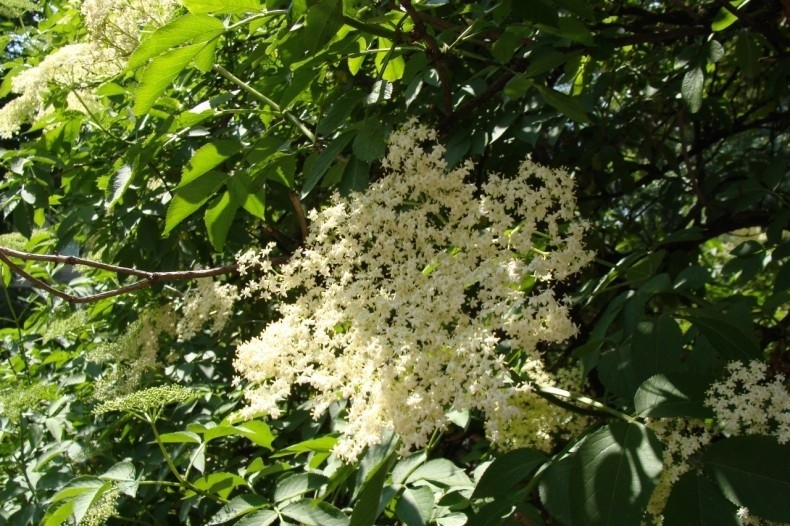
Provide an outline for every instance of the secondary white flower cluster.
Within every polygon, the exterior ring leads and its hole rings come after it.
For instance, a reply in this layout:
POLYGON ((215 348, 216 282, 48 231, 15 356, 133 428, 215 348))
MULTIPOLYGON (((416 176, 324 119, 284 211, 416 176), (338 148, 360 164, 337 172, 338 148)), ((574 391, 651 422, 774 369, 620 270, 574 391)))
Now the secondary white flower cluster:
POLYGON ((11 92, 19 95, 0 109, 0 138, 9 138, 19 131, 22 125, 44 115, 47 110, 47 99, 54 86, 79 91, 81 102, 76 105, 71 100, 71 106, 83 112, 86 107, 85 99, 92 96, 84 88, 98 83, 117 74, 125 67, 126 59, 138 44, 143 28, 159 27, 166 22, 178 6, 175 0, 87 0, 82 3, 81 10, 88 32, 88 38, 81 42, 66 45, 54 51, 38 63, 16 74, 11 80, 11 92))
MULTIPOLYGON (((555 296, 551 283, 575 272, 592 259, 581 243, 587 224, 574 218, 573 177, 564 170, 550 169, 525 160, 513 178, 492 174, 481 190, 465 182, 474 165, 469 161, 449 171, 440 144, 424 150, 423 143, 436 143, 436 133, 412 120, 390 136, 388 156, 382 162, 390 173, 363 193, 344 198, 335 196, 327 209, 310 213, 311 231, 303 246, 277 273, 269 271, 247 289, 270 297, 297 297, 279 304, 280 319, 268 325, 260 336, 239 346, 235 366, 243 379, 249 382, 247 416, 264 411, 275 417, 294 386, 309 386, 314 393, 315 416, 340 399, 349 399, 347 424, 334 452, 346 459, 355 459, 365 446, 379 442, 383 430, 393 430, 401 436, 404 450, 424 446, 434 429, 445 427, 447 410, 480 409, 488 415, 491 439, 501 440, 496 423, 524 416, 512 399, 525 387, 513 382, 504 348, 520 350, 525 359, 539 360, 538 342, 562 342, 574 334, 566 300, 555 296)), ((267 248, 259 259, 248 254, 238 260, 243 270, 251 270, 257 260, 269 269, 267 248)))
POLYGON ((217 333, 223 329, 228 320, 237 297, 237 289, 232 285, 216 282, 209 278, 197 280, 197 287, 187 292, 184 297, 180 309, 181 313, 176 332, 180 340, 185 341, 193 337, 207 322, 211 322, 211 333, 217 333))
MULTIPOLYGON (((651 496, 647 511, 653 524, 661 524, 663 510, 674 483, 691 468, 690 459, 720 434, 727 436, 750 435, 756 434, 774 436, 780 444, 786 444, 790 439, 790 392, 785 385, 785 378, 781 373, 770 380, 768 376, 768 365, 760 360, 754 360, 747 364, 737 361, 731 362, 726 366, 727 374, 708 389, 705 404, 714 412, 715 426, 710 426, 699 420, 686 420, 678 418, 661 418, 647 423, 665 446, 663 457, 664 468, 658 485, 651 496)), ((748 510, 741 508, 738 513, 744 524, 769 524, 756 517, 748 515, 748 510)))
POLYGON ((780 374, 771 379, 767 377, 768 369, 767 363, 754 359, 747 365, 737 361, 729 363, 727 367, 728 374, 721 380, 713 384, 707 393, 706 405, 714 410, 717 425, 725 435, 761 434, 774 436, 781 445, 790 442, 790 392, 785 385, 785 377, 780 374))

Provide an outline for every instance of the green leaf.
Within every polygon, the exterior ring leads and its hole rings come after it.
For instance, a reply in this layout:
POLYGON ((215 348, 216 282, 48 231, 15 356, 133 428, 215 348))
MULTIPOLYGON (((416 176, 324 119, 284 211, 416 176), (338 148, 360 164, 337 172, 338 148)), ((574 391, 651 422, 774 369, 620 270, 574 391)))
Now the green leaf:
POLYGON ((298 473, 280 480, 274 492, 274 502, 281 503, 303 495, 312 491, 316 491, 328 482, 327 477, 317 473, 298 473))
POLYGON ((567 456, 553 462, 544 470, 539 483, 539 493, 541 502, 548 512, 564 526, 573 526, 573 520, 571 513, 572 505, 570 494, 570 482, 571 474, 575 461, 571 456, 567 456))
POLYGON ((403 76, 405 71, 405 60, 399 55, 396 56, 390 55, 382 72, 381 73, 381 78, 386 81, 393 82, 400 80, 403 76))
POLYGON ((107 187, 106 196, 107 201, 106 208, 111 211, 114 206, 123 196, 135 178, 135 173, 130 165, 124 164, 113 174, 107 187))
POLYGON ((371 162, 384 157, 386 150, 387 132, 383 124, 376 117, 369 117, 362 122, 358 132, 353 141, 352 148, 355 156, 363 162, 371 162))
POLYGON ((210 170, 211 170, 230 158, 241 149, 241 145, 238 141, 230 140, 216 140, 203 145, 195 152, 184 169, 177 189, 190 183, 210 170))
POLYGON ((104 480, 121 481, 131 481, 135 480, 135 475, 136 471, 134 465, 128 461, 123 461, 117 463, 99 477, 104 480))
POLYGON ((547 88, 538 84, 535 84, 536 89, 538 90, 542 98, 551 106, 573 120, 580 123, 587 124, 591 122, 584 108, 579 100, 570 96, 557 91, 551 88, 547 88))
POLYGON ((215 39, 223 33, 225 29, 221 21, 211 16, 187 14, 172 21, 160 28, 147 38, 136 49, 129 59, 127 68, 132 69, 142 66, 149 60, 162 54, 174 47, 190 42, 197 44, 215 39))
POLYGON ((100 486, 94 487, 75 496, 72 501, 73 505, 72 512, 72 516, 76 524, 79 524, 82 519, 94 504, 100 500, 103 494, 110 490, 113 485, 109 482, 105 482, 100 486))
POLYGON ((362 161, 353 156, 346 165, 343 174, 340 184, 340 191, 341 195, 348 195, 353 192, 357 192, 365 190, 370 185, 370 164, 362 161))
POLYGON ((302 198, 306 197, 315 187, 327 171, 339 153, 349 144, 356 133, 350 130, 343 133, 336 138, 327 147, 314 161, 306 180, 302 188, 302 198))
POLYGON ((762 56, 762 47, 756 35, 753 32, 749 31, 744 33, 739 34, 736 42, 735 55, 738 66, 748 78, 754 78, 760 73, 760 59, 762 56))
POLYGON ((356 502, 351 516, 349 526, 372 526, 375 522, 379 514, 379 507, 384 485, 391 465, 395 458, 393 454, 382 460, 373 470, 363 485, 356 502))
POLYGON ((343 25, 343 4, 342 0, 320 0, 319 2, 311 6, 307 12, 305 20, 305 34, 301 37, 303 41, 305 50, 308 55, 312 55, 319 51, 336 35, 338 31, 343 25))
POLYGON ((71 518, 74 504, 72 500, 69 500, 55 506, 50 506, 44 518, 41 523, 41 526, 60 526, 71 518))
POLYGON ((333 436, 325 436, 318 438, 305 440, 305 441, 281 449, 272 455, 272 458, 276 458, 309 452, 330 452, 337 442, 337 438, 333 436))
POLYGON ((641 382, 656 374, 676 371, 682 368, 683 333, 677 322, 671 317, 663 315, 657 318, 640 322, 637 326, 633 336, 631 351, 637 381, 641 382))
POLYGON ((718 11, 711 24, 712 31, 716 32, 721 31, 727 28, 731 25, 737 20, 737 16, 728 9, 722 6, 718 11))
POLYGON ((225 472, 216 472, 200 478, 193 483, 194 487, 202 491, 218 495, 223 498, 227 498, 234 488, 240 486, 246 486, 246 481, 236 474, 225 472))
POLYGON ((392 480, 394 484, 405 484, 406 480, 414 471, 416 469, 427 461, 427 453, 424 451, 418 451, 400 460, 394 467, 392 475, 392 480))
POLYGON ((401 495, 396 504, 395 511, 398 518, 403 522, 405 526, 423 526, 427 525, 433 513, 435 503, 433 491, 427 485, 414 488, 406 488, 401 495))
POLYGON ((712 444, 703 455, 703 465, 725 496, 735 504, 748 508, 750 512, 768 520, 784 522, 790 521, 790 508, 787 504, 787 497, 790 493, 790 445, 781 445, 772 437, 753 435, 745 436, 731 437, 712 444))
POLYGON ((536 469, 548 459, 538 451, 530 449, 518 449, 506 453, 498 457, 487 468, 480 479, 472 495, 473 498, 484 498, 489 497, 502 498, 513 493, 514 487, 525 479, 536 469))
POLYGON ((663 513, 663 526, 740 526, 740 522, 736 516, 736 507, 725 498, 714 484, 702 474, 692 470, 681 476, 673 485, 663 513))
POLYGON ((748 325, 745 325, 743 320, 728 314, 710 309, 689 309, 678 315, 689 321, 702 333, 721 356, 726 360, 748 360, 760 358, 760 350, 757 337, 748 325))
POLYGON ((58 491, 50 500, 50 502, 57 502, 66 499, 72 499, 77 496, 87 492, 94 492, 103 486, 106 482, 99 478, 90 476, 84 476, 82 477, 78 477, 69 482, 67 486, 58 491))
POLYGON ((228 179, 228 174, 211 170, 204 173, 189 183, 176 189, 173 198, 170 202, 167 210, 164 234, 168 234, 176 226, 206 203, 214 194, 228 179))
POLYGON ((213 526, 225 523, 241 517, 254 511, 267 504, 268 500, 261 496, 256 494, 250 494, 246 495, 240 495, 235 497, 215 514, 207 524, 207 526, 213 526))
POLYGON ((235 427, 238 433, 257 445, 268 449, 272 449, 271 445, 274 438, 270 428, 266 423, 259 420, 252 420, 236 426, 235 427))
POLYGON ((347 516, 340 510, 328 503, 318 500, 310 501, 298 501, 288 505, 280 510, 283 515, 300 523, 309 526, 348 526, 349 520, 347 516))
POLYGON ((440 458, 431 460, 419 466, 410 474, 406 480, 407 484, 414 483, 421 480, 425 480, 438 485, 449 487, 469 487, 474 486, 472 482, 463 470, 458 467, 449 460, 440 458))
POLYGON ((709 378, 690 373, 674 373, 667 375, 657 375, 648 379, 639 387, 634 398, 635 411, 642 417, 665 418, 679 417, 688 418, 708 418, 712 416, 712 410, 704 405, 706 390, 710 383, 709 378))
POLYGON ((573 522, 587 526, 631 526, 640 523, 643 512, 662 470, 662 459, 661 444, 644 425, 633 423, 615 422, 592 433, 581 445, 573 458, 570 493, 572 504, 573 522))
POLYGON ((181 2, 191 13, 196 14, 214 13, 215 14, 241 14, 250 12, 261 11, 260 0, 181 0, 181 2))
POLYGON ((152 60, 142 75, 141 80, 135 92, 135 98, 133 110, 135 115, 142 115, 150 110, 158 98, 173 81, 209 44, 197 43, 174 49, 163 54, 152 60))
POLYGON ((703 96, 704 74, 701 67, 694 67, 684 75, 681 86, 681 93, 689 108, 692 113, 696 113, 701 108, 703 96))
POLYGON ((233 195, 230 191, 226 191, 206 210, 204 218, 210 241, 212 245, 218 252, 222 251, 229 231, 240 205, 233 195))
POLYGON ((267 526, 274 523, 279 517, 278 513, 272 510, 261 510, 245 516, 234 525, 237 526, 267 526))
POLYGON ((160 441, 164 443, 190 443, 199 444, 202 442, 199 435, 190 431, 180 431, 176 432, 166 433, 160 435, 160 441))

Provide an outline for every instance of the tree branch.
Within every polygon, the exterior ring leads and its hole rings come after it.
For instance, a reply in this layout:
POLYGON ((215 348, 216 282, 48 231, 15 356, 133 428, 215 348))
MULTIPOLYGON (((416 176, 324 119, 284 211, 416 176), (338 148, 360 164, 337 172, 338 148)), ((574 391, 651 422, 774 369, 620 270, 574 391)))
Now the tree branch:
MULTIPOLYGON (((155 272, 142 271, 137 269, 108 264, 73 256, 49 255, 36 254, 14 250, 9 248, 0 246, 0 260, 9 266, 14 272, 37 288, 44 290, 70 303, 89 303, 143 289, 162 283, 190 279, 206 278, 220 275, 236 273, 238 269, 236 264, 215 268, 199 270, 155 272), (142 279, 134 283, 96 294, 87 296, 76 296, 60 290, 33 276, 11 260, 10 257, 26 260, 51 262, 69 265, 82 265, 94 268, 111 271, 125 275, 133 275, 142 279)), ((278 258, 277 263, 282 263, 278 258)))

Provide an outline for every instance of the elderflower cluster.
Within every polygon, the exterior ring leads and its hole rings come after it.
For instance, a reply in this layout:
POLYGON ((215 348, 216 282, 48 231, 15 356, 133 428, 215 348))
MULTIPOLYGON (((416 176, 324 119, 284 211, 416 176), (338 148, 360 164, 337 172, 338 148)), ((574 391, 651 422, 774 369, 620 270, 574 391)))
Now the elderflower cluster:
POLYGON ((80 526, 101 526, 107 523, 108 519, 116 515, 116 508, 118 499, 120 495, 119 489, 114 485, 112 488, 102 494, 98 501, 93 503, 79 522, 80 526))
POLYGON ((174 0, 85 0, 81 6, 81 13, 88 31, 88 37, 83 41, 65 45, 47 56, 36 65, 27 68, 16 74, 11 80, 11 92, 18 95, 0 108, 0 138, 10 138, 20 130, 22 125, 42 116, 47 112, 47 99, 54 85, 77 93, 68 101, 69 108, 83 112, 98 109, 94 96, 86 88, 118 74, 126 66, 126 59, 138 45, 144 28, 156 28, 166 23, 180 5, 174 0))
MULTIPOLYGON (((445 427, 447 410, 481 409, 488 417, 492 440, 502 439, 495 422, 525 416, 514 401, 525 386, 514 381, 503 348, 517 349, 528 359, 541 360, 536 346, 541 342, 562 342, 576 333, 569 318, 568 301, 555 295, 551 284, 581 269, 593 257, 581 244, 586 224, 574 218, 573 178, 567 171, 545 168, 526 159, 512 179, 494 173, 480 190, 465 182, 474 167, 470 160, 456 169, 448 170, 442 145, 422 146, 436 141, 435 131, 411 121, 390 137, 388 154, 382 163, 391 173, 364 192, 344 198, 335 195, 329 208, 310 214, 311 231, 303 247, 285 265, 253 282, 249 289, 277 298, 298 297, 278 305, 280 318, 267 326, 261 335, 239 346, 234 366, 243 380, 249 381, 247 416, 263 411, 277 418, 281 404, 297 385, 312 387, 315 416, 340 399, 349 400, 347 424, 334 452, 342 458, 353 459, 390 429, 400 435, 404 451, 425 445, 434 429, 445 427)), ((245 271, 254 268, 256 259, 248 254, 239 262, 245 271)))
POLYGON ((30 0, 0 0, 0 17, 11 18, 21 16, 24 12, 36 10, 38 7, 35 3, 30 0))
POLYGON ((727 365, 727 375, 721 380, 713 384, 707 392, 705 404, 713 410, 717 424, 725 435, 763 434, 775 436, 779 444, 787 444, 790 440, 790 392, 785 385, 785 377, 780 374, 771 379, 767 377, 768 365, 760 360, 754 360, 747 364, 732 362, 727 365))
POLYGON ((181 340, 187 340, 193 337, 208 321, 212 321, 210 329, 213 333, 219 332, 226 325, 237 297, 237 292, 235 286, 215 282, 211 279, 198 279, 196 288, 191 290, 185 295, 181 309, 181 317, 178 322, 176 333, 181 340))

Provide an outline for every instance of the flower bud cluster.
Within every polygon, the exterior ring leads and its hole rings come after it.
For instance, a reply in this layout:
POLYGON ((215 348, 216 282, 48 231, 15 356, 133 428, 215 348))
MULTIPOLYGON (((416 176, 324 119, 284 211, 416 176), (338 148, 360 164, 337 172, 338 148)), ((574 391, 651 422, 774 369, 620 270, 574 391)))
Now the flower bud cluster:
POLYGON ((333 198, 327 209, 310 213, 311 231, 303 248, 275 273, 265 261, 246 253, 239 262, 245 272, 261 261, 270 271, 252 282, 248 291, 283 300, 278 306, 280 316, 257 337, 239 346, 235 366, 242 379, 249 382, 247 416, 262 412, 278 417, 281 404, 297 386, 310 386, 316 417, 340 398, 349 400, 347 424, 334 452, 346 459, 355 459, 367 445, 378 443, 385 429, 399 433, 405 450, 425 446, 433 431, 446 425, 447 410, 481 410, 489 416, 488 429, 493 441, 500 438, 497 422, 524 416, 512 399, 525 387, 513 380, 505 349, 512 349, 533 360, 541 360, 536 345, 564 341, 575 333, 566 299, 556 297, 551 284, 579 270, 593 257, 581 244, 586 224, 574 218, 573 178, 567 171, 545 168, 526 159, 512 179, 494 173, 480 189, 465 182, 474 167, 471 161, 449 170, 442 145, 424 146, 437 141, 435 131, 411 121, 390 136, 388 156, 382 161, 389 174, 363 193, 333 198))

